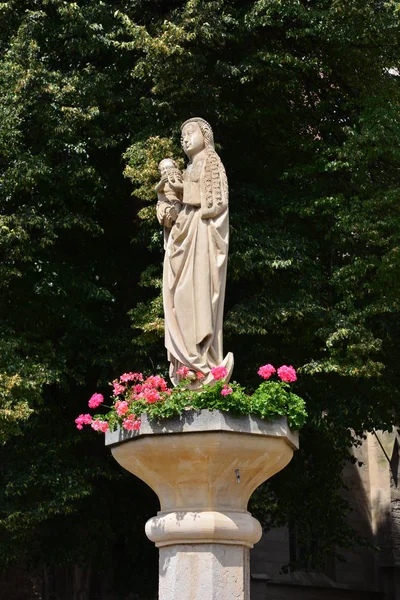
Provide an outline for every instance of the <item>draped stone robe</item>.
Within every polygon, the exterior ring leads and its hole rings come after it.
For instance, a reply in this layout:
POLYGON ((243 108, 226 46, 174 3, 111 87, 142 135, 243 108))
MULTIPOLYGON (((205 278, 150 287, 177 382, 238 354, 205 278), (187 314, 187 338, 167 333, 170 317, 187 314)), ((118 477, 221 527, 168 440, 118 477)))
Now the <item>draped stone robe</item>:
POLYGON ((184 187, 182 208, 168 238, 164 261, 163 294, 165 321, 165 343, 170 363, 170 376, 173 383, 177 384, 180 378, 175 372, 183 365, 206 376, 201 383, 210 383, 214 380, 209 372, 213 367, 223 365, 228 369, 227 381, 233 368, 233 356, 230 352, 224 359, 222 343, 222 329, 229 239, 228 190, 226 174, 220 158, 214 150, 209 150, 206 157, 187 168, 183 176, 184 187))

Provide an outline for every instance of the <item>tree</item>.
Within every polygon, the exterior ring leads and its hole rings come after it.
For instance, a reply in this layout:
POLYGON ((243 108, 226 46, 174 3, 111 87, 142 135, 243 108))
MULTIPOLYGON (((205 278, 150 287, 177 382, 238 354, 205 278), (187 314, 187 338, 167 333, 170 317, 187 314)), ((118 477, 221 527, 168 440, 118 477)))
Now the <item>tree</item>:
MULTIPOLYGON (((30 565, 106 564, 112 545, 137 547, 136 520, 144 519, 143 488, 124 479, 90 432, 78 438, 72 423, 94 389, 107 390, 106 383, 125 369, 165 370, 160 292, 162 241, 154 211, 157 161, 170 153, 179 159, 179 124, 196 113, 212 123, 230 183, 231 243, 226 307, 225 346, 236 355, 235 379, 251 388, 256 382, 256 367, 265 362, 294 364, 302 372, 298 390, 307 400, 311 420, 302 434, 302 448, 289 467, 267 485, 253 501, 266 526, 290 521, 305 544, 307 564, 318 565, 323 554, 352 543, 354 536, 345 524, 346 506, 340 495, 340 473, 355 436, 369 429, 389 427, 397 418, 399 393, 397 340, 399 329, 399 156, 398 13, 396 3, 367 0, 290 0, 286 1, 192 0, 148 3, 137 0, 112 3, 13 0, 0 4, 0 187, 2 268, 0 418, 2 464, 0 549, 3 565, 22 557, 30 565), (128 528, 126 518, 127 488, 134 496, 128 528), (99 531, 99 514, 108 525, 107 540, 99 531), (85 542, 77 549, 74 530, 85 542)), ((129 581, 117 584, 140 590, 133 574, 129 581)))

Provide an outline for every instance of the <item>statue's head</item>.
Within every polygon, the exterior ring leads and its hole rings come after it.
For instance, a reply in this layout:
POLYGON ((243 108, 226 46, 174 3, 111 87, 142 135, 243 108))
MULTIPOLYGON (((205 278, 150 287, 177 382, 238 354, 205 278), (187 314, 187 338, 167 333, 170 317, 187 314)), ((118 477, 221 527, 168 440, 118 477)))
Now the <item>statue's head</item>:
POLYGON ((172 169, 176 169, 178 168, 176 163, 173 159, 169 158, 164 158, 166 159, 161 160, 158 166, 159 173, 162 175, 165 174, 172 169))
POLYGON ((194 117, 184 122, 181 127, 181 141, 183 149, 189 158, 191 158, 205 148, 214 149, 214 141, 212 129, 208 122, 199 117, 194 117))

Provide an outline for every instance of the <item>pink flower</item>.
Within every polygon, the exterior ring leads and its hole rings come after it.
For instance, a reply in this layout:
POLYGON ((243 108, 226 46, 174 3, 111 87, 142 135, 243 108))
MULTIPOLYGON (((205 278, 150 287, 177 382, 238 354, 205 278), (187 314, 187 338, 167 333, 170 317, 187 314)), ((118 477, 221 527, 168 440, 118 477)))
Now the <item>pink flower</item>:
POLYGON ((143 377, 142 373, 138 373, 128 372, 130 373, 125 373, 120 376, 120 380, 121 382, 138 381, 143 381, 143 377))
POLYGON ((215 381, 217 381, 223 379, 227 376, 227 369, 223 366, 219 366, 211 369, 211 373, 215 381))
POLYGON ((136 415, 132 414, 125 419, 124 418, 123 425, 124 429, 129 430, 140 430, 141 420, 136 418, 136 415))
POLYGON ((162 391, 166 391, 167 387, 167 383, 162 377, 158 376, 149 376, 145 381, 143 385, 143 388, 158 388, 162 391))
POLYGON ((233 393, 233 389, 226 384, 223 387, 222 391, 221 389, 221 395, 226 396, 233 393))
POLYGON ((126 388, 122 385, 117 382, 117 380, 116 379, 113 383, 113 390, 114 388, 113 395, 116 396, 124 393, 126 388))
POLYGON ((157 402, 160 398, 160 393, 155 389, 150 389, 144 389, 143 394, 147 403, 152 403, 157 402))
POLYGON ((205 375, 201 372, 196 372, 196 376, 198 380, 201 380, 205 378, 205 375))
POLYGON ((88 405, 89 407, 93 409, 98 407, 104 400, 104 398, 102 394, 96 393, 94 394, 93 394, 89 400, 88 405))
POLYGON ((92 421, 91 426, 94 430, 99 431, 105 433, 109 430, 109 426, 107 421, 103 421, 99 419, 96 419, 92 421))
POLYGON ((83 425, 90 425, 93 419, 91 415, 89 414, 81 414, 75 419, 75 423, 76 423, 78 429, 81 430, 83 429, 83 425))
POLYGON ((128 402, 124 401, 119 401, 119 400, 115 402, 114 408, 119 416, 121 417, 122 416, 128 412, 129 408, 128 402))
POLYGON ((285 382, 293 382, 297 380, 296 370, 292 367, 294 366, 288 366, 284 365, 279 368, 278 367, 277 373, 281 380, 285 382))
POLYGON ((276 372, 276 370, 271 364, 267 364, 265 365, 260 367, 258 371, 258 374, 266 380, 270 378, 272 374, 276 372))
POLYGON ((186 378, 188 375, 190 371, 187 367, 183 365, 183 366, 178 369, 176 373, 184 378, 186 378))

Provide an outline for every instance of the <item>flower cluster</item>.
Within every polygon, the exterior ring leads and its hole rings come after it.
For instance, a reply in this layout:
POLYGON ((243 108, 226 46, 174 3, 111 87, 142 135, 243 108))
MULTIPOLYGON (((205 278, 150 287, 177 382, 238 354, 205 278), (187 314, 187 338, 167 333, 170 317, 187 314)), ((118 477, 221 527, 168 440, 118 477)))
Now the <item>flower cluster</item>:
POLYGON ((221 395, 225 396, 229 395, 233 393, 233 391, 232 387, 231 387, 226 384, 225 383, 221 391, 221 395))
POLYGON ((98 393, 96 393, 92 395, 88 403, 88 406, 91 408, 97 408, 102 402, 103 404, 104 399, 103 395, 98 393))
POLYGON ((108 421, 103 420, 99 419, 94 419, 91 424, 91 426, 95 431, 99 431, 103 433, 105 433, 109 430, 109 426, 108 421))
POLYGON ((189 368, 184 365, 183 366, 179 368, 176 372, 176 374, 180 376, 182 379, 201 380, 205 378, 204 373, 191 371, 189 368))
POLYGON ((135 414, 130 414, 123 422, 123 428, 127 430, 140 430, 141 420, 137 418, 135 414))
MULTIPOLYGON (((169 395, 172 390, 168 388, 166 381, 161 376, 151 376, 145 379, 142 373, 137 373, 129 372, 121 375, 119 379, 114 380, 111 384, 113 388, 113 405, 110 412, 106 415, 92 417, 90 414, 81 414, 74 420, 78 429, 83 429, 83 425, 90 425, 94 430, 104 432, 104 433, 110 429, 110 423, 113 425, 118 424, 122 418, 121 426, 127 430, 139 430, 141 422, 133 410, 135 403, 140 402, 150 404, 160 401, 162 395, 169 395)), ((98 408, 104 401, 103 395, 99 393, 94 393, 89 400, 88 406, 93 409, 98 408)))
POLYGON ((295 369, 291 366, 284 365, 280 367, 276 370, 271 364, 266 364, 266 365, 259 367, 258 374, 267 381, 275 372, 281 380, 285 382, 295 382, 297 379, 297 375, 295 369))
POLYGON ((132 372, 124 373, 112 382, 112 406, 105 406, 103 394, 94 393, 88 401, 89 408, 95 409, 100 407, 109 409, 108 413, 99 415, 81 414, 75 419, 76 427, 81 431, 86 424, 96 431, 105 432, 120 427, 128 431, 139 431, 141 424, 140 415, 147 414, 149 418, 162 419, 180 415, 189 408, 197 410, 203 409, 232 411, 237 414, 255 414, 264 419, 274 419, 286 414, 290 424, 299 427, 304 423, 306 416, 304 401, 290 391, 289 384, 297 380, 296 370, 291 366, 284 365, 276 369, 272 364, 265 364, 258 369, 258 374, 265 380, 252 395, 248 395, 240 385, 234 382, 227 384, 228 372, 225 366, 221 365, 212 368, 209 375, 194 371, 183 365, 176 371, 181 381, 176 387, 170 389, 164 378, 158 375, 144 377, 142 373, 132 372), (207 379, 195 392, 192 388, 192 383, 207 379), (280 381, 271 381, 271 377, 276 373, 280 381))
POLYGON ((83 425, 87 425, 91 424, 93 419, 91 415, 89 414, 80 414, 75 420, 76 425, 79 430, 83 430, 83 425))
POLYGON ((223 366, 218 366, 211 369, 211 373, 215 381, 219 381, 220 380, 225 379, 228 373, 226 368, 223 366))

